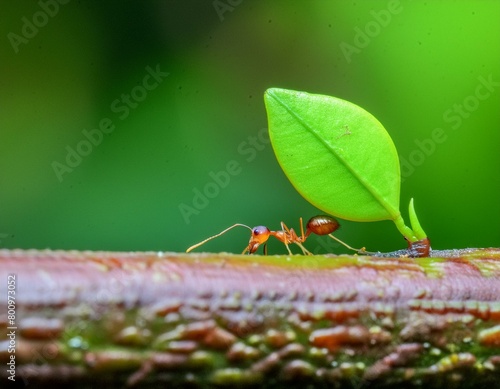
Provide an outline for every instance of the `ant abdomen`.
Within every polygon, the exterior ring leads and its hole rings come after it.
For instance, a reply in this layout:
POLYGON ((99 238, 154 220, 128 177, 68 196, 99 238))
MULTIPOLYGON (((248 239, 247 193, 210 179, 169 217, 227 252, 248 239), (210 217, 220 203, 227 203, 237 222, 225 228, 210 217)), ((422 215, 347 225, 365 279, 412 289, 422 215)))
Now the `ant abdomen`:
POLYGON ((307 230, 306 234, 307 236, 309 231, 318 235, 326 235, 330 234, 336 230, 341 226, 338 221, 332 217, 324 215, 318 215, 320 216, 315 216, 311 218, 308 222, 306 226, 307 230))

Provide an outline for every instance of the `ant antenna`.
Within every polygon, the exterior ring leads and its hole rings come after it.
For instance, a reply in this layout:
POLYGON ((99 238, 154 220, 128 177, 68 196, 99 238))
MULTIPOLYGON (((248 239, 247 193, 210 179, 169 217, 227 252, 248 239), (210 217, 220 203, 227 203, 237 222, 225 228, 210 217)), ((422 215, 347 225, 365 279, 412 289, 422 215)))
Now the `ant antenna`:
POLYGON ((244 227, 252 231, 252 230, 249 226, 242 224, 237 223, 227 228, 221 232, 202 241, 190 247, 186 250, 186 253, 188 253, 194 249, 213 239, 218 237, 222 235, 231 229, 238 226, 244 227))

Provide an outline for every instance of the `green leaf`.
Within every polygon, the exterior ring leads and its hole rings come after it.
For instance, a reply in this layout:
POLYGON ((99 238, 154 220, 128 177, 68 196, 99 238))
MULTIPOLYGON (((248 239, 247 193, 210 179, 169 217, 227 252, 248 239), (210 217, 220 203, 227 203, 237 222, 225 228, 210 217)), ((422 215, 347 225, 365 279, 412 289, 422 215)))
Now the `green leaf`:
POLYGON ((362 221, 394 220, 402 232, 412 240, 415 239, 413 232, 403 224, 399 209, 400 185, 400 167, 396 149, 388 133, 375 117, 355 104, 337 98, 282 89, 272 88, 265 92, 265 101, 268 117, 270 138, 279 163, 290 181, 301 195, 316 207, 330 214, 347 220, 362 221))

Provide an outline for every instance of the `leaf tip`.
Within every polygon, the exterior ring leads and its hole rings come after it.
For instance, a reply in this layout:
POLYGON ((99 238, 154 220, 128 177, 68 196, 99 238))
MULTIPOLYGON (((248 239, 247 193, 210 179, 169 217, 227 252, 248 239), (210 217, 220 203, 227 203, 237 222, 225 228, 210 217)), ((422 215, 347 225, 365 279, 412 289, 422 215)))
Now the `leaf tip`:
POLYGON ((416 214, 414 207, 414 202, 413 198, 411 198, 409 206, 409 215, 411 226, 416 236, 419 240, 427 238, 427 235, 421 226, 416 214))
POLYGON ((286 91, 285 89, 279 88, 269 88, 265 91, 264 96, 264 97, 266 100, 270 98, 275 98, 284 91, 286 91))

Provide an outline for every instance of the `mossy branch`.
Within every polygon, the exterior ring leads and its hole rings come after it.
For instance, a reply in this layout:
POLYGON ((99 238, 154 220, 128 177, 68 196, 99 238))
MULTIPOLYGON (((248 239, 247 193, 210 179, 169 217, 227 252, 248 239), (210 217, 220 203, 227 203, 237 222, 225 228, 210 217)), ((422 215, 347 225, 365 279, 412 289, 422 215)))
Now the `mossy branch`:
POLYGON ((433 251, 435 258, 379 258, 359 256, 247 256, 222 254, 133 253, 0 250, 0 295, 7 296, 7 275, 15 275, 15 318, 12 325, 5 298, 0 307, 0 364, 0 380, 5 383, 11 375, 6 364, 15 355, 15 380, 34 387, 52 387, 55 383, 75 387, 156 387, 160 384, 199 387, 227 386, 313 387, 414 386, 440 387, 451 383, 455 387, 482 387, 500 380, 500 249, 433 251), (16 354, 8 353, 13 340, 16 354))

